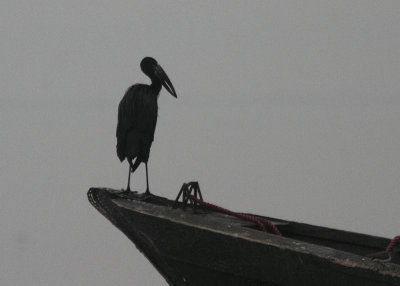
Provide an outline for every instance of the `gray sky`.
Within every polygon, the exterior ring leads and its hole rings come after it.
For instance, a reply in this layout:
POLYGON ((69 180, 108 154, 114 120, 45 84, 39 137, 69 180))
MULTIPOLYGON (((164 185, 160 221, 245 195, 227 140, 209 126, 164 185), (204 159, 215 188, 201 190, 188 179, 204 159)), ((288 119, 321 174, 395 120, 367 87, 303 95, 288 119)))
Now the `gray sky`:
MULTIPOLYGON (((153 192, 173 199, 183 182, 197 179, 207 200, 232 209, 388 237, 399 234, 400 170, 400 5, 398 1, 319 1, 13 1, 2 1, 0 5, 1 60, 0 103, 1 144, 0 153, 0 239, 0 285, 167 285, 161 277, 131 243, 87 202, 86 191, 92 186, 122 188, 126 185, 127 166, 118 161, 115 151, 115 130, 118 104, 126 89, 133 83, 148 81, 138 67, 143 56, 154 56, 167 72, 178 93, 177 101, 163 90, 159 100, 159 120, 149 162, 150 186, 153 192)), ((142 166, 133 178, 133 186, 142 191, 145 187, 144 171, 142 166)))

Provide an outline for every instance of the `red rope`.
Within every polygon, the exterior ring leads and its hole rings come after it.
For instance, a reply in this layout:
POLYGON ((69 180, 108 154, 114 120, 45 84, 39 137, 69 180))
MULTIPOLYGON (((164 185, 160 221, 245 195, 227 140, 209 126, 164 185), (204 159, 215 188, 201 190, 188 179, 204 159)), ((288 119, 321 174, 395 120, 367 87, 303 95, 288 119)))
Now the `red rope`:
POLYGON ((268 232, 264 225, 268 225, 268 229, 277 235, 282 235, 280 231, 278 229, 273 223, 266 219, 247 214, 237 213, 221 207, 210 203, 208 203, 200 199, 193 196, 189 196, 190 199, 195 202, 205 207, 213 210, 219 212, 245 220, 251 222, 256 223, 260 228, 263 232, 268 232))
MULTIPOLYGON (((268 227, 268 229, 277 235, 282 236, 281 232, 279 230, 273 223, 266 219, 247 214, 237 213, 224 208, 204 201, 194 196, 190 195, 189 197, 191 201, 210 209, 211 209, 217 212, 224 213, 228 215, 232 216, 254 223, 256 223, 263 232, 268 232, 265 226, 266 224, 268 227)), ((385 251, 388 253, 392 252, 396 246, 400 244, 400 234, 391 240, 385 251)))
POLYGON ((396 245, 400 244, 400 235, 399 235, 395 237, 391 240, 391 241, 387 247, 385 251, 388 253, 391 253, 396 245))

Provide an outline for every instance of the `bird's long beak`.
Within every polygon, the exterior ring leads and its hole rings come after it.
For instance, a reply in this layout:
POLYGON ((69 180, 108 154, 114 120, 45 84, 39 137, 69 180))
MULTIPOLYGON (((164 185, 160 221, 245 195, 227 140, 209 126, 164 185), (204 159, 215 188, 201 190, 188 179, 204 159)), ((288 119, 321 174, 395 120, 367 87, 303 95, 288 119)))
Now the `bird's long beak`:
POLYGON ((176 98, 177 98, 177 96, 174 88, 170 80, 165 72, 160 65, 157 65, 155 69, 155 73, 158 78, 161 82, 162 84, 169 93, 176 98))

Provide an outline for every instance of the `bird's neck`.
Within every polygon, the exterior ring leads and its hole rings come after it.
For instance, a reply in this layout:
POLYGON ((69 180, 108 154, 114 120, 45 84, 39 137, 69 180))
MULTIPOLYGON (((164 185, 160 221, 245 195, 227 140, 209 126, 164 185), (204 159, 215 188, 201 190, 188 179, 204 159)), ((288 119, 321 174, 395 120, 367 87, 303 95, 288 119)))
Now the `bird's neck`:
POLYGON ((150 86, 156 93, 157 95, 160 91, 162 86, 160 81, 158 80, 156 80, 152 79, 152 82, 150 86))

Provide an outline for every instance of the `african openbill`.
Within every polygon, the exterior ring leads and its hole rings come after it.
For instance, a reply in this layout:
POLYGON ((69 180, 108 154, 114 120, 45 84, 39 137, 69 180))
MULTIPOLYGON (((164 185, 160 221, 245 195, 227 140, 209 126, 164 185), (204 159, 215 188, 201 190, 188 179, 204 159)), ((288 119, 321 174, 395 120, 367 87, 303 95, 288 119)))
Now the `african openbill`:
POLYGON ((126 158, 129 164, 128 182, 126 191, 130 191, 130 177, 131 173, 135 172, 141 162, 145 163, 146 169, 146 182, 147 186, 145 195, 149 195, 148 171, 147 164, 156 126, 158 113, 158 105, 157 101, 162 86, 164 86, 169 93, 175 97, 177 96, 173 86, 167 75, 154 58, 146 57, 140 62, 141 69, 151 80, 151 85, 141 84, 136 84, 130 87, 126 92, 119 105, 118 112, 118 120, 116 136, 117 136, 117 154, 121 162, 126 158))

